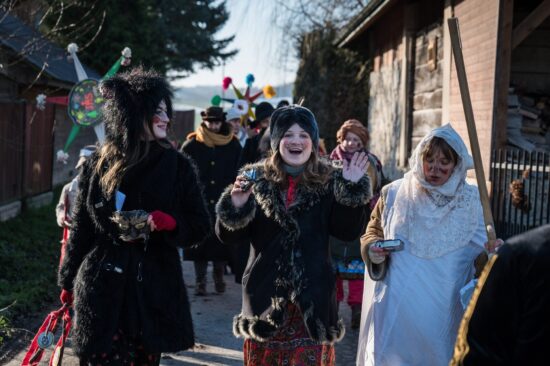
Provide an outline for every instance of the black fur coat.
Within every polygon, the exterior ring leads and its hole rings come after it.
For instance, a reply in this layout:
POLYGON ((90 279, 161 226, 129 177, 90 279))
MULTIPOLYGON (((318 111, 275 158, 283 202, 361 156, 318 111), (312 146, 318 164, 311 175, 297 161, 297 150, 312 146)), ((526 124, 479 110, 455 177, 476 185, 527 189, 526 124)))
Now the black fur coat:
POLYGON ((118 328, 142 338, 144 349, 152 353, 183 350, 194 345, 194 337, 188 299, 182 275, 181 265, 177 247, 191 245, 200 241, 209 230, 210 223, 195 169, 190 159, 172 149, 166 149, 153 142, 148 157, 125 175, 119 190, 127 195, 122 210, 142 209, 149 212, 159 209, 175 218, 178 227, 173 231, 152 232, 145 251, 144 243, 127 243, 119 241, 116 225, 109 220, 115 209, 114 199, 103 194, 99 184, 99 176, 92 168, 97 160, 97 155, 93 155, 85 165, 80 178, 80 192, 77 199, 74 221, 65 257, 59 275, 59 284, 65 289, 74 291, 74 324, 73 339, 76 353, 83 358, 95 353, 111 352, 112 338, 118 328))
MULTIPOLYGON (((301 309, 310 338, 321 343, 330 344, 340 340, 345 333, 343 322, 338 319, 335 289, 335 276, 332 269, 329 245, 329 234, 344 240, 352 240, 358 236, 367 219, 364 209, 372 194, 369 180, 366 175, 356 184, 344 179, 341 170, 335 170, 327 183, 323 185, 319 184, 311 188, 298 184, 295 201, 286 209, 282 190, 274 183, 261 177, 253 187, 253 193, 244 207, 236 209, 232 204, 230 193, 231 187, 227 188, 217 204, 216 232, 221 240, 226 243, 250 244, 251 252, 243 278, 243 301, 241 313, 234 318, 233 329, 236 336, 263 341, 268 340, 282 323, 285 306, 290 301, 301 309)), ((254 168, 262 175, 263 167, 261 163, 244 168, 254 168)))
MULTIPOLYGON (((234 182, 239 168, 238 164, 241 152, 241 147, 237 139, 232 139, 228 144, 220 146, 210 147, 203 143, 198 141, 193 137, 185 142, 180 150, 192 158, 198 168, 199 178, 204 188, 204 193, 208 210, 213 218, 215 214, 215 206, 225 187, 229 184, 234 182)), ((210 234, 200 246, 197 246, 184 250, 185 260, 209 261, 207 260, 223 261, 227 261, 231 259, 231 248, 222 245, 214 234, 213 226, 210 234)), ((226 133, 232 133, 230 129, 226 133)))

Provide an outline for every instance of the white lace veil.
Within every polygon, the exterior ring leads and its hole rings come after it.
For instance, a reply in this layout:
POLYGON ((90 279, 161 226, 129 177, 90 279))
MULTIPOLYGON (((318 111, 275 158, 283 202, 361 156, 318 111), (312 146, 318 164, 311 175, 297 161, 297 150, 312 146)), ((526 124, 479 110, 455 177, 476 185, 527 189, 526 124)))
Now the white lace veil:
POLYGON ((433 258, 438 257, 467 245, 470 241, 478 228, 481 209, 477 187, 465 183, 466 171, 473 168, 473 161, 463 141, 449 123, 433 130, 421 140, 410 158, 409 163, 411 170, 406 173, 397 192, 393 206, 384 216, 383 221, 385 236, 389 238, 401 237, 407 241, 412 254, 424 258, 433 258), (447 182, 440 186, 433 186, 426 181, 423 173, 421 152, 434 136, 444 139, 459 156, 459 160, 447 182))

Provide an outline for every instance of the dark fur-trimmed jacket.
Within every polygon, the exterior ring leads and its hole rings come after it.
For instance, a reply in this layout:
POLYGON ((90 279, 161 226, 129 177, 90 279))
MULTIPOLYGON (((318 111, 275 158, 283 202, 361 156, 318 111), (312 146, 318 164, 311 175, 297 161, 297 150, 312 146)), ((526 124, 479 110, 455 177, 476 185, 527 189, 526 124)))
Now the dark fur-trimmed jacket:
MULTIPOLYGON (((330 344, 339 341, 345 334, 343 322, 338 318, 335 288, 335 276, 332 269, 329 245, 329 234, 345 240, 352 240, 358 236, 366 221, 365 208, 372 194, 369 179, 366 175, 357 183, 344 180, 341 170, 334 170, 328 182, 310 187, 298 183, 295 201, 286 209, 284 194, 276 183, 261 178, 254 184, 252 194, 246 204, 241 208, 234 207, 230 197, 231 186, 223 193, 216 207, 216 232, 222 242, 250 244, 251 252, 243 278, 243 301, 241 313, 234 318, 233 331, 236 336, 254 339, 261 342, 269 339, 282 323, 286 305, 290 301, 301 309, 310 338, 321 343, 330 344)), ((263 165, 258 163, 242 169, 254 168, 262 177, 263 165)))
POLYGON ((113 334, 120 328, 127 332, 139 334, 147 351, 153 353, 183 350, 194 345, 194 336, 188 299, 183 280, 180 260, 177 250, 178 246, 187 246, 199 242, 209 230, 210 223, 195 169, 190 159, 173 149, 166 149, 157 145, 152 147, 148 157, 126 175, 119 189, 126 194, 123 210, 142 209, 149 212, 159 209, 175 218, 178 227, 173 231, 152 232, 146 248, 143 243, 127 243, 119 240, 117 226, 109 220, 115 209, 114 197, 106 197, 99 186, 99 176, 93 169, 97 160, 97 155, 92 155, 81 171, 80 189, 75 208, 75 215, 66 253, 59 275, 59 283, 62 288, 75 291, 73 344, 79 357, 111 352, 113 334))

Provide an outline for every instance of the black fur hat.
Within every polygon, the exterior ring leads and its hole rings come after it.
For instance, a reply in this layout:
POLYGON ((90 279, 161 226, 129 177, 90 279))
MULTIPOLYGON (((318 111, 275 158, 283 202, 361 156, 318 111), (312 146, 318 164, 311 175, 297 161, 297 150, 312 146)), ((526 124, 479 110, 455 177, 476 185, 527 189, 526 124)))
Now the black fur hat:
POLYGON ((307 108, 297 105, 290 105, 292 106, 283 107, 275 110, 272 115, 270 125, 271 143, 271 148, 274 152, 278 150, 280 142, 286 131, 295 123, 296 123, 308 133, 312 141, 314 150, 317 151, 319 143, 319 129, 315 118, 312 112, 307 108))
POLYGON ((137 67, 129 71, 116 75, 101 82, 100 89, 106 101, 103 109, 103 113, 106 131, 106 140, 115 144, 123 151, 127 151, 132 146, 138 144, 145 131, 145 121, 150 124, 161 100, 166 103, 167 114, 171 119, 172 113, 172 106, 171 102, 172 94, 169 84, 164 77, 152 70, 145 70, 141 67, 137 67))

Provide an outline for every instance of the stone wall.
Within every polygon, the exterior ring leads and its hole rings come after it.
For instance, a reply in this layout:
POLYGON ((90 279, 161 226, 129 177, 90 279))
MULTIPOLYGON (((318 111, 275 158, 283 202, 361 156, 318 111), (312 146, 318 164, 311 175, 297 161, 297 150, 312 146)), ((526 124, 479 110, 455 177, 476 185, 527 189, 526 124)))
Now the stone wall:
POLYGON ((392 64, 383 66, 377 71, 371 72, 370 77, 369 123, 370 143, 369 149, 382 161, 384 173, 387 178, 392 180, 400 178, 403 174, 403 171, 399 169, 397 160, 398 156, 401 126, 401 105, 398 97, 400 89, 401 71, 401 60, 395 60, 392 64))
POLYGON ((415 148, 419 141, 432 129, 441 125, 442 105, 443 69, 443 37, 441 24, 434 24, 422 30, 416 34, 415 45, 414 84, 413 91, 411 145, 411 152, 415 148))

